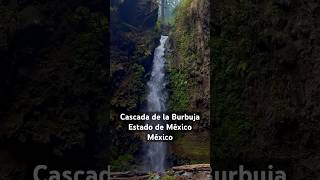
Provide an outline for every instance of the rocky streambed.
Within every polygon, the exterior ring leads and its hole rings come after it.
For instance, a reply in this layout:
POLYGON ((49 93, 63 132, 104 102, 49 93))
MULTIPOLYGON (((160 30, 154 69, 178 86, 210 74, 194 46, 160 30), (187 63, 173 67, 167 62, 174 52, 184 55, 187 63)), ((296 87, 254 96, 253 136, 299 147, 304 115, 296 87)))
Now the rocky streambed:
POLYGON ((173 167, 165 172, 166 173, 157 173, 137 172, 133 171, 121 172, 112 172, 111 175, 111 180, 210 180, 212 179, 211 174, 211 169, 210 164, 192 164, 194 165, 189 165, 177 166, 173 167))

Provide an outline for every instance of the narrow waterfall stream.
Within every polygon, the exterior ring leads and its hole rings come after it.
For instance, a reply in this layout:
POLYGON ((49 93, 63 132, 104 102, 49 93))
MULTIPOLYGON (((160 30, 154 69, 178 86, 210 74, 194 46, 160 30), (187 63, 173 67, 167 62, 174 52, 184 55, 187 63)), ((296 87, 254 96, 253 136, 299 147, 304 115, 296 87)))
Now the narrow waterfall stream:
MULTIPOLYGON (((165 48, 165 43, 169 36, 161 36, 160 41, 160 45, 155 49, 153 61, 153 65, 150 79, 148 83, 147 82, 148 87, 147 108, 147 112, 166 112, 166 103, 168 95, 166 88, 167 83, 166 79, 165 68, 165 60, 164 56, 165 48)), ((167 144, 164 142, 155 142, 147 141, 145 145, 146 149, 146 160, 144 165, 146 170, 151 171, 160 172, 164 172, 166 164, 165 160, 166 158, 167 144)), ((157 134, 162 133, 158 131, 157 134)), ((153 123, 158 123, 157 121, 153 123)))

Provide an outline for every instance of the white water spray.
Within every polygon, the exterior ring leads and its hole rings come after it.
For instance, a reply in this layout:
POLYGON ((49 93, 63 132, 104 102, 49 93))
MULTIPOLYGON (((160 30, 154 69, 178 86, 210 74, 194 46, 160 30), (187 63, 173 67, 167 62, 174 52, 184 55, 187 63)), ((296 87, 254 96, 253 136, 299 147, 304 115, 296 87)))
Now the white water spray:
MULTIPOLYGON (((166 112, 166 103, 168 95, 166 89, 167 82, 165 75, 165 60, 164 56, 165 48, 165 44, 169 36, 161 36, 160 45, 155 49, 153 61, 153 65, 150 79, 148 83, 147 82, 148 87, 147 108, 147 112, 166 112)), ((165 161, 166 157, 167 145, 165 142, 152 142, 148 141, 150 142, 146 142, 146 156, 145 169, 149 171, 161 172, 165 171, 166 162, 165 161)), ((158 134, 161 134, 161 132, 157 131, 158 134)))

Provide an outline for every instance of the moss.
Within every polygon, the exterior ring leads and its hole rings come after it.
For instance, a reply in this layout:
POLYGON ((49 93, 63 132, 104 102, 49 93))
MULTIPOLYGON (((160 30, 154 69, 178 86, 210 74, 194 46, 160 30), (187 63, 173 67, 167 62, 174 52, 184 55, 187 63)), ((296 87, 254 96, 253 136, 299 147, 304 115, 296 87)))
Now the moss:
MULTIPOLYGON (((175 11, 174 24, 170 34, 170 43, 173 53, 168 52, 167 56, 169 76, 169 87, 170 91, 169 102, 169 111, 174 112, 194 112, 201 113, 203 118, 201 122, 202 124, 193 124, 193 126, 203 128, 206 121, 209 120, 208 113, 209 96, 208 93, 209 89, 208 80, 209 76, 207 64, 208 64, 209 58, 205 51, 207 42, 204 41, 209 35, 200 30, 199 27, 206 29, 206 25, 202 21, 203 15, 206 13, 198 13, 202 5, 194 0, 181 0, 175 11)), ((190 163, 203 163, 208 162, 209 156, 209 144, 199 143, 195 140, 201 136, 200 133, 194 135, 193 137, 187 136, 185 132, 175 132, 174 135, 176 139, 175 143, 173 144, 174 152, 178 156, 177 164, 190 163)), ((204 139, 210 135, 206 134, 206 137, 201 137, 204 139)))
POLYGON ((169 78, 170 80, 169 85, 171 89, 171 93, 169 101, 169 110, 179 112, 183 111, 187 111, 190 105, 190 98, 189 93, 193 93, 192 87, 194 86, 194 82, 190 76, 190 74, 197 70, 193 63, 198 59, 198 55, 192 42, 195 36, 195 32, 192 24, 190 24, 191 15, 189 10, 192 0, 182 0, 178 6, 176 7, 174 21, 174 25, 171 36, 174 41, 176 45, 175 50, 176 53, 170 57, 169 61, 171 61, 168 68, 169 70, 169 78))
POLYGON ((174 180, 178 179, 177 176, 173 175, 166 175, 162 177, 161 176, 161 180, 174 180))
POLYGON ((170 93, 169 106, 169 110, 173 112, 178 112, 185 111, 187 107, 189 102, 189 98, 187 92, 188 85, 188 81, 186 75, 183 71, 180 71, 175 69, 171 69, 169 72, 169 79, 170 93))
POLYGON ((199 132, 195 133, 187 133, 189 134, 184 133, 184 136, 178 137, 176 137, 177 139, 176 143, 173 146, 174 151, 177 155, 179 159, 179 160, 188 159, 192 164, 203 163, 209 163, 210 157, 210 142, 208 134, 205 132, 199 132))
POLYGON ((187 58, 194 55, 195 53, 194 48, 190 46, 194 43, 191 42, 194 40, 194 29, 193 24, 191 24, 192 15, 191 15, 189 10, 188 10, 191 4, 192 0, 182 0, 180 4, 178 6, 176 10, 175 21, 173 34, 175 41, 176 39, 177 47, 177 51, 185 58, 187 58))

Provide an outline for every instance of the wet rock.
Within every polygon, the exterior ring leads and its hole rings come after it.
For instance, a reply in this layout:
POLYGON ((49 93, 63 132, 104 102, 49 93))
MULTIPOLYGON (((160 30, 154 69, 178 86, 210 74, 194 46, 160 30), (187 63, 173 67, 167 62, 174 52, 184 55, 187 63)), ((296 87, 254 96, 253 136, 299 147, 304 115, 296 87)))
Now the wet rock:
POLYGON ((210 164, 194 164, 192 165, 186 165, 173 167, 172 169, 175 175, 184 179, 189 179, 206 180, 210 180, 212 179, 211 174, 211 169, 210 164))

